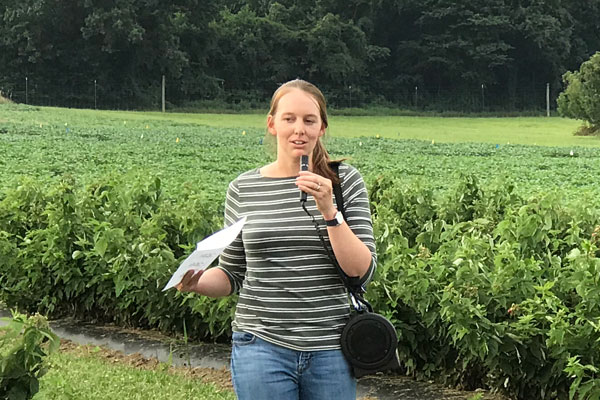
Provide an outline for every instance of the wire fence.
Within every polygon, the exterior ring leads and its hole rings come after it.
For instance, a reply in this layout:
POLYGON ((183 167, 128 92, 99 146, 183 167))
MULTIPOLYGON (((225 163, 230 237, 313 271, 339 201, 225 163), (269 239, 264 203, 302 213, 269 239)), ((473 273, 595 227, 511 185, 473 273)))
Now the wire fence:
POLYGON ((441 88, 433 89, 425 87, 416 86, 410 90, 398 91, 394 93, 390 93, 386 96, 392 103, 406 106, 421 110, 479 112, 502 111, 532 111, 545 112, 549 109, 553 111, 556 107, 555 99, 556 95, 551 92, 548 84, 540 87, 521 88, 513 92, 501 87, 488 88, 483 85, 479 87, 463 88, 441 88))
POLYGON ((72 85, 66 88, 44 82, 40 82, 33 79, 25 78, 21 83, 0 85, 0 95, 14 102, 24 104, 42 106, 96 109, 131 110, 157 107, 161 101, 161 86, 146 88, 142 91, 126 88, 102 85, 95 80, 86 85, 72 85))
MULTIPOLYGON (((521 112, 525 111, 548 114, 556 108, 556 99, 562 88, 551 88, 548 83, 527 85, 512 89, 496 85, 488 88, 485 84, 464 88, 416 86, 392 87, 382 87, 373 94, 373 88, 368 92, 358 85, 349 85, 345 87, 334 87, 323 85, 323 89, 330 105, 337 108, 351 108, 378 105, 421 111, 480 113, 491 112, 521 112)), ((162 109, 163 90, 160 79, 153 86, 142 88, 132 88, 103 84, 97 80, 91 80, 88 84, 71 85, 67 88, 54 85, 50 83, 24 77, 21 82, 0 82, 0 95, 14 102, 32 105, 96 109, 135 110, 162 109)), ((236 103, 253 104, 266 104, 269 100, 267 92, 259 90, 254 92, 229 90, 221 87, 220 91, 201 98, 188 98, 171 89, 167 81, 164 93, 167 108, 174 109, 200 103, 207 100, 221 103, 225 109, 234 98, 236 103)))

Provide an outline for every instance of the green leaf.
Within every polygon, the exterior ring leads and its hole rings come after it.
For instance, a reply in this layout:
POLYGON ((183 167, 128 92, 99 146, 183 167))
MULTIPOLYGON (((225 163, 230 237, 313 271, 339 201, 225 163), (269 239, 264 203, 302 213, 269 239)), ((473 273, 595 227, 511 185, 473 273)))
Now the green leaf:
POLYGON ((107 240, 105 236, 101 236, 95 243, 95 250, 102 258, 105 255, 108 244, 107 240))
POLYGON ((578 249, 580 248, 573 248, 568 254, 566 258, 570 260, 576 259, 576 258, 580 257, 581 253, 582 252, 578 249))

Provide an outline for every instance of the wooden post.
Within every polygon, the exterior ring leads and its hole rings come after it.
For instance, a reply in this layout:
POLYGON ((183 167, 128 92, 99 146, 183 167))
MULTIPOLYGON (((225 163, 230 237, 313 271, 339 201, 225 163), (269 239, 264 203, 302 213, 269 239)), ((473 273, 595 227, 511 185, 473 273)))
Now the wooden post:
POLYGON ((551 84, 547 83, 546 90, 546 107, 547 117, 550 117, 550 85, 551 84))
POLYGON ((164 114, 165 110, 165 75, 162 75, 162 111, 164 114))

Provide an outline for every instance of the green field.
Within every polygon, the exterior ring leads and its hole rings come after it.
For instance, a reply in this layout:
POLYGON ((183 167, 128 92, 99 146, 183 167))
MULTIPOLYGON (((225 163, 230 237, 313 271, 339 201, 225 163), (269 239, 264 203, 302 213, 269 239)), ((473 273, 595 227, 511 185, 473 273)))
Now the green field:
MULTIPOLYGON (((0 187, 15 184, 13 179, 24 176, 52 179, 69 174, 82 184, 106 174, 139 173, 162 178, 166 192, 176 191, 181 185, 191 185, 212 194, 218 201, 222 201, 227 183, 241 172, 268 162, 273 156, 271 147, 263 144, 265 133, 263 115, 209 114, 180 114, 144 112, 99 111, 3 105, 0 110, 0 187)), ((572 136, 572 132, 578 125, 577 121, 558 118, 443 118, 421 117, 351 117, 333 116, 331 120, 327 145, 333 157, 346 159, 360 169, 369 182, 379 175, 389 175, 408 183, 442 189, 451 186, 455 176, 461 173, 475 174, 483 183, 499 180, 515 183, 518 192, 526 194, 542 191, 558 190, 574 200, 583 197, 600 198, 598 177, 595 171, 600 155, 597 148, 600 138, 572 136)))
MULTIPOLYGON (((536 117, 494 118, 455 118, 391 116, 386 117, 374 116, 331 116, 329 134, 334 137, 381 137, 399 139, 413 139, 429 141, 458 143, 465 142, 476 142, 504 144, 508 143, 534 145, 559 146, 600 146, 600 137, 576 137, 571 134, 580 124, 576 121, 555 117, 548 118, 536 117)), ((142 121, 150 118, 158 120, 190 123, 218 127, 224 127, 244 129, 264 129, 266 119, 264 115, 251 114, 241 115, 213 114, 176 114, 144 113, 136 116, 142 121)), ((137 113, 128 113, 121 116, 127 118, 137 113)), ((117 117, 111 113, 111 118, 117 117)))
MULTIPOLYGON (((386 138, 407 139, 454 143, 473 142, 500 144, 512 143, 517 144, 553 146, 600 146, 600 137, 578 137, 571 134, 582 124, 578 121, 555 117, 474 118, 399 116, 340 116, 332 115, 330 119, 329 134, 334 137, 375 137, 379 135, 386 138)), ((26 121, 10 112, 6 105, 0 112, 0 123, 4 122, 63 125, 67 123, 79 123, 83 121, 87 127, 97 127, 126 121, 131 124, 157 123, 162 124, 167 122, 230 128, 265 130, 266 114, 208 114, 108 111, 43 108, 36 111, 33 119, 26 121)), ((9 109, 19 109, 13 106, 9 109)))
MULTIPOLYGON (((399 139, 412 139, 429 141, 457 143, 466 142, 478 142, 498 144, 512 143, 516 144, 558 146, 600 146, 600 137, 576 137, 571 134, 580 124, 576 121, 555 117, 548 118, 536 117, 494 118, 457 118, 390 116, 386 117, 374 116, 331 116, 329 134, 334 137, 381 137, 399 139)), ((227 127, 244 129, 249 128, 261 129, 265 123, 265 116, 259 115, 187 114, 173 114, 172 120, 218 127, 227 127)), ((146 114, 158 119, 162 116, 157 113, 146 114)))

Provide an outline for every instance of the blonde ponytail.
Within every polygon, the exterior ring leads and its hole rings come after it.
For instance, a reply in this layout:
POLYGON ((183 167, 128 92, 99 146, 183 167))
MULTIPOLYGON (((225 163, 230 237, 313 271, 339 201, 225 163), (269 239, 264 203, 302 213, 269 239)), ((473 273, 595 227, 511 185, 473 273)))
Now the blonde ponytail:
POLYGON ((327 151, 322 143, 320 139, 317 142, 312 155, 313 168, 313 172, 329 179, 335 184, 339 183, 339 179, 329 166, 329 164, 331 161, 330 157, 327 151))

